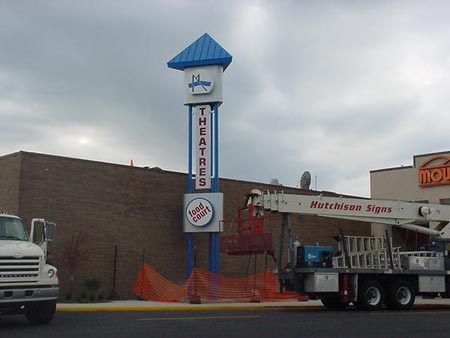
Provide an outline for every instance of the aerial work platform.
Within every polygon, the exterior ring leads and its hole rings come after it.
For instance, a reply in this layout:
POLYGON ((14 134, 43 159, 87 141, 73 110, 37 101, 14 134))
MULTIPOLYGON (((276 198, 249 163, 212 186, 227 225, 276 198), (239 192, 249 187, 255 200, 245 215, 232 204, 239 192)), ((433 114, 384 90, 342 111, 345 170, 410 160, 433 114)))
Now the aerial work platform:
POLYGON ((256 217, 254 206, 250 206, 245 210, 238 208, 236 219, 222 221, 223 225, 225 231, 229 231, 231 233, 222 233, 220 236, 220 252, 231 255, 241 255, 262 254, 266 253, 272 255, 274 251, 273 244, 272 226, 268 216, 256 217))

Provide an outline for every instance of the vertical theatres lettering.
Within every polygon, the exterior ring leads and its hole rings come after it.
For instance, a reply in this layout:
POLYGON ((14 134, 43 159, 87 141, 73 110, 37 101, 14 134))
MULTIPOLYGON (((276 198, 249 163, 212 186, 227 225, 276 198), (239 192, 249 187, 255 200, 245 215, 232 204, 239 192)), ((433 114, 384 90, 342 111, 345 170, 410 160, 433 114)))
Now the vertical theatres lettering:
POLYGON ((196 143, 196 189, 210 189, 211 185, 210 174, 211 170, 210 157, 211 152, 210 145, 211 140, 210 137, 211 122, 210 124, 211 113, 211 109, 210 105, 196 106, 196 136, 197 134, 196 143))

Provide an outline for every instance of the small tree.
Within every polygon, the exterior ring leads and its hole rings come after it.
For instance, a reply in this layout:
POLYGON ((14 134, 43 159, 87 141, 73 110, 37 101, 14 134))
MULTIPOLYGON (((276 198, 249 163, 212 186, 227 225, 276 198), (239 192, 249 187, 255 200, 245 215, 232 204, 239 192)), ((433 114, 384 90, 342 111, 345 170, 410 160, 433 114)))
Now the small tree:
POLYGON ((79 231, 76 235, 72 235, 70 239, 63 244, 63 248, 55 255, 55 259, 58 265, 68 270, 71 282, 70 295, 74 294, 73 293, 73 286, 74 274, 77 269, 82 266, 86 264, 89 260, 89 250, 85 248, 85 244, 88 238, 87 232, 79 231))

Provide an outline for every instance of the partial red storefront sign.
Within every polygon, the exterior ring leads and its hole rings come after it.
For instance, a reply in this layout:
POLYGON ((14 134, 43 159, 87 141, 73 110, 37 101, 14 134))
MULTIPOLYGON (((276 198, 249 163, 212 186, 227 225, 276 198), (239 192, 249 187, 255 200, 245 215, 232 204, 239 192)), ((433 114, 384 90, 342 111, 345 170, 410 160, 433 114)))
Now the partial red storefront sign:
POLYGON ((430 158, 421 164, 419 168, 419 175, 418 173, 419 185, 421 187, 429 187, 445 185, 450 185, 450 156, 437 155, 430 158))

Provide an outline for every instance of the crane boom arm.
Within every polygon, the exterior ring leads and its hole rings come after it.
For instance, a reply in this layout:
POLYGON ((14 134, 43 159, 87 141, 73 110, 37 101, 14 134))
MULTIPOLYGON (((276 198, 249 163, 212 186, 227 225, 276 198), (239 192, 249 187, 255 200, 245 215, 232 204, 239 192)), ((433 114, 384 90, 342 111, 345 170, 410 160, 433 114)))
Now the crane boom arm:
POLYGON ((278 193, 264 193, 257 189, 253 189, 250 194, 247 203, 268 211, 284 213, 293 213, 309 215, 315 215, 391 225, 439 237, 450 238, 450 206, 438 204, 418 203, 400 201, 367 199, 360 199, 341 197, 325 197, 321 195, 315 196, 278 193), (430 222, 428 221, 449 223, 442 229, 436 230, 413 224, 418 223, 430 222))

